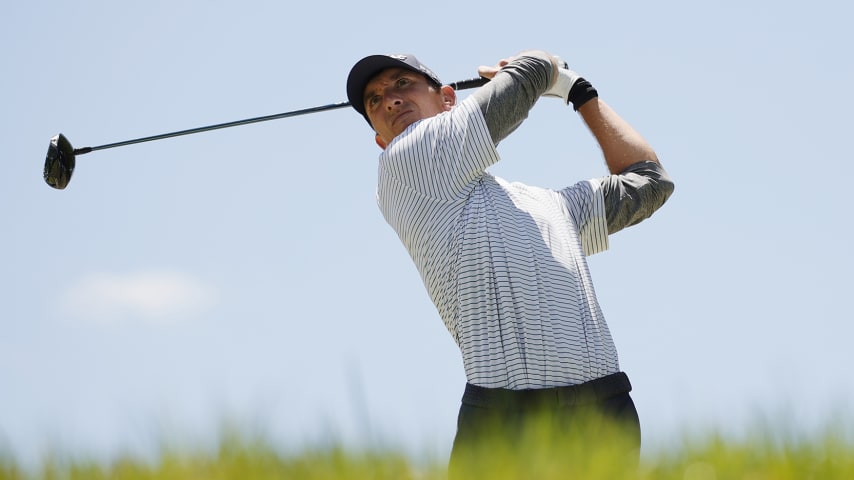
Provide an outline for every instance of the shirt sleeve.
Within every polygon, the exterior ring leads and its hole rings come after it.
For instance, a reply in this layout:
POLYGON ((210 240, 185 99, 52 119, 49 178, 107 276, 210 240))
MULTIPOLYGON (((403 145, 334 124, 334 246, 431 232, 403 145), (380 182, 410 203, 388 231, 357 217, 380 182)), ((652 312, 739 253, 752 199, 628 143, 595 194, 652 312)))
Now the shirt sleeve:
POLYGON ((549 88, 553 70, 553 64, 545 52, 532 52, 518 57, 498 72, 492 80, 472 94, 483 114, 491 136, 496 145, 514 131, 528 116, 529 112, 541 95, 549 88))
POLYGON ((674 190, 674 183, 661 165, 655 162, 644 161, 633 164, 619 174, 605 177, 600 180, 603 191, 608 230, 611 235, 625 228, 637 224, 649 217, 664 204, 674 190))
POLYGON ((608 249, 608 230, 604 197, 601 181, 597 179, 585 180, 558 192, 562 199, 570 217, 577 230, 585 256, 590 256, 608 249))

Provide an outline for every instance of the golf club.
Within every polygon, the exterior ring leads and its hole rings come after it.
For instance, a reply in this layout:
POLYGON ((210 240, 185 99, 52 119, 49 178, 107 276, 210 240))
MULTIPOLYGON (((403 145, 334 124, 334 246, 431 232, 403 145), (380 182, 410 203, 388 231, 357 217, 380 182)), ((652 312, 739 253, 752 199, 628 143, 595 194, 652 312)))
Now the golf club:
MULTIPOLYGON (((341 102, 277 114, 246 119, 145 137, 92 147, 74 148, 66 137, 61 133, 51 138, 45 161, 43 176, 46 183, 50 186, 57 189, 64 189, 69 183, 76 164, 76 156, 100 150, 180 136, 260 122, 296 116, 349 107, 350 102, 341 102)), ((448 84, 456 90, 475 88, 481 86, 489 81, 485 78, 474 78, 448 84)))

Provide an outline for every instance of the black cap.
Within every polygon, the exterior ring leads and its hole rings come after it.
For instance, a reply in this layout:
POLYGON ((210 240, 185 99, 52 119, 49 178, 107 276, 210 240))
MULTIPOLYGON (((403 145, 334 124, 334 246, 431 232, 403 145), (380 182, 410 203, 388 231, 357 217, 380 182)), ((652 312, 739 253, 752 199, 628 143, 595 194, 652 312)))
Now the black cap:
POLYGON ((388 68, 404 68, 424 75, 439 85, 443 84, 434 72, 419 61, 414 55, 406 54, 384 54, 367 56, 355 64, 350 71, 347 82, 347 95, 352 107, 364 117, 369 122, 364 106, 364 90, 368 82, 380 72, 388 68))

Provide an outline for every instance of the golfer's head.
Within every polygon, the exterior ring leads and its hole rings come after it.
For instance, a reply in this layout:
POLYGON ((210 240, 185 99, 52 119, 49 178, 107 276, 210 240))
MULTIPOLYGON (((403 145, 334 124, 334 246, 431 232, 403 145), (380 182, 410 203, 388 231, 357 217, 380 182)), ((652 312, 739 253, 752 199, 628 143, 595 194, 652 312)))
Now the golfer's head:
POLYGON ((355 110, 362 114, 376 132, 376 142, 383 148, 395 137, 416 121, 433 116, 450 109, 454 105, 456 97, 452 87, 443 86, 437 76, 412 55, 373 55, 364 58, 354 65, 348 77, 347 87, 348 99, 355 110))

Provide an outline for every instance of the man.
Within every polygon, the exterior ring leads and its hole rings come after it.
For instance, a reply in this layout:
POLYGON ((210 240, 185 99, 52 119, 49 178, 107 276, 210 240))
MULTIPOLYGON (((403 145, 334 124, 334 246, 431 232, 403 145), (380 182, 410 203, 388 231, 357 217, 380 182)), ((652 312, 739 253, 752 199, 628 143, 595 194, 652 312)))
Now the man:
POLYGON ((348 100, 375 130, 375 141, 381 148, 377 196, 380 209, 409 252, 440 315, 460 349, 467 378, 451 460, 452 473, 456 461, 497 422, 501 432, 511 438, 527 420, 529 411, 550 412, 571 420, 585 406, 621 422, 639 451, 640 428, 627 377, 619 368, 616 349, 599 306, 585 257, 608 248, 608 235, 648 218, 672 193, 673 185, 648 143, 599 98, 596 89, 556 57, 541 51, 528 51, 489 67, 479 67, 479 75, 492 80, 459 103, 454 91, 412 55, 373 55, 356 62, 348 77, 348 100), (540 96, 555 97, 574 107, 599 143, 611 176, 584 181, 558 191, 504 181, 485 171, 500 159, 495 146, 519 126, 540 96))

